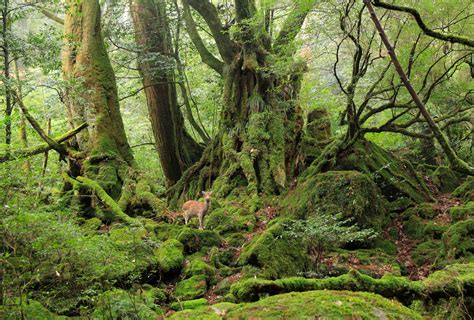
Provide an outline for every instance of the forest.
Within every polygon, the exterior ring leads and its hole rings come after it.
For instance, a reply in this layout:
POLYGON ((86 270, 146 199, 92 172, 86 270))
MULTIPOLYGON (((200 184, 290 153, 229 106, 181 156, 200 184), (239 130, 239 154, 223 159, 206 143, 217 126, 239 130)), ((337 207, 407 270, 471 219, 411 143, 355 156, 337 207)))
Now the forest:
POLYGON ((0 53, 0 269, 0 319, 459 319, 474 319, 474 4, 469 0, 1 0, 0 53))

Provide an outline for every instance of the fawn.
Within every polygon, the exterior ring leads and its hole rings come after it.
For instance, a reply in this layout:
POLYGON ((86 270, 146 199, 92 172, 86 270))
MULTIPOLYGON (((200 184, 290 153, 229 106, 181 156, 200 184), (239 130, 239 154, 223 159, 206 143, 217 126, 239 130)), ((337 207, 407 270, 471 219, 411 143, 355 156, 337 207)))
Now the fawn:
POLYGON ((190 218, 194 216, 197 216, 199 220, 199 229, 203 229, 203 222, 205 214, 208 212, 210 205, 210 199, 213 191, 209 192, 202 191, 204 198, 205 202, 203 203, 199 201, 191 200, 184 203, 182 207, 183 212, 182 214, 185 220, 185 224, 187 225, 190 218))

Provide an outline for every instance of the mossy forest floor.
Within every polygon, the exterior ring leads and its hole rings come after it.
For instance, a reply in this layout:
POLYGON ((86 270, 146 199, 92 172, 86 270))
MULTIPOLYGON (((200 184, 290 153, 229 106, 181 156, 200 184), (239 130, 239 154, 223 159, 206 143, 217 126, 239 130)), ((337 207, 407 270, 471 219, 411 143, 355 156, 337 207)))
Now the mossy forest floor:
POLYGON ((225 198, 216 197, 205 220, 205 230, 198 230, 196 218, 186 227, 178 213, 167 210, 136 217, 131 224, 105 223, 97 218, 84 218, 69 210, 54 207, 5 217, 2 227, 4 252, 1 258, 2 266, 3 304, 1 308, 1 319, 161 319, 278 319, 471 319, 474 308, 474 218, 473 179, 461 177, 455 182, 444 180, 447 172, 430 172, 429 184, 434 198, 421 202, 408 196, 386 197, 391 188, 384 189, 368 175, 353 171, 331 171, 307 178, 289 193, 275 197, 262 197, 257 204, 243 196, 245 190, 225 198), (292 222, 323 213, 335 215, 375 232, 376 236, 339 245, 323 242, 324 248, 316 258, 308 242, 291 231, 292 222))

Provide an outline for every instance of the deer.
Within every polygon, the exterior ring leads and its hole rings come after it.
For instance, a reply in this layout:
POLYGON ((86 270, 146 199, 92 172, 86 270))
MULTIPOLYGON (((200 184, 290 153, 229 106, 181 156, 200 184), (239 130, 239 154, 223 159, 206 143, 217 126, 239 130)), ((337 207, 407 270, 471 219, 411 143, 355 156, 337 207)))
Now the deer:
POLYGON ((202 191, 202 195, 204 196, 204 203, 199 201, 191 200, 184 203, 182 207, 183 212, 182 214, 184 218, 186 226, 190 218, 194 216, 197 216, 199 220, 199 229, 202 230, 203 228, 203 223, 204 217, 210 208, 210 204, 212 192, 208 192, 202 191))

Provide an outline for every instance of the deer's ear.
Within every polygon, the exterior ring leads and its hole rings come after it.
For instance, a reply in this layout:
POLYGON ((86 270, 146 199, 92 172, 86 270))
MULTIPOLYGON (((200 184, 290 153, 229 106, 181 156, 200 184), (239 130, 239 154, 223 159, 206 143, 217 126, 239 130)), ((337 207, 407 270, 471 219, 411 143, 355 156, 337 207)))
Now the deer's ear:
POLYGON ((211 191, 207 194, 212 195, 214 193, 211 191))

